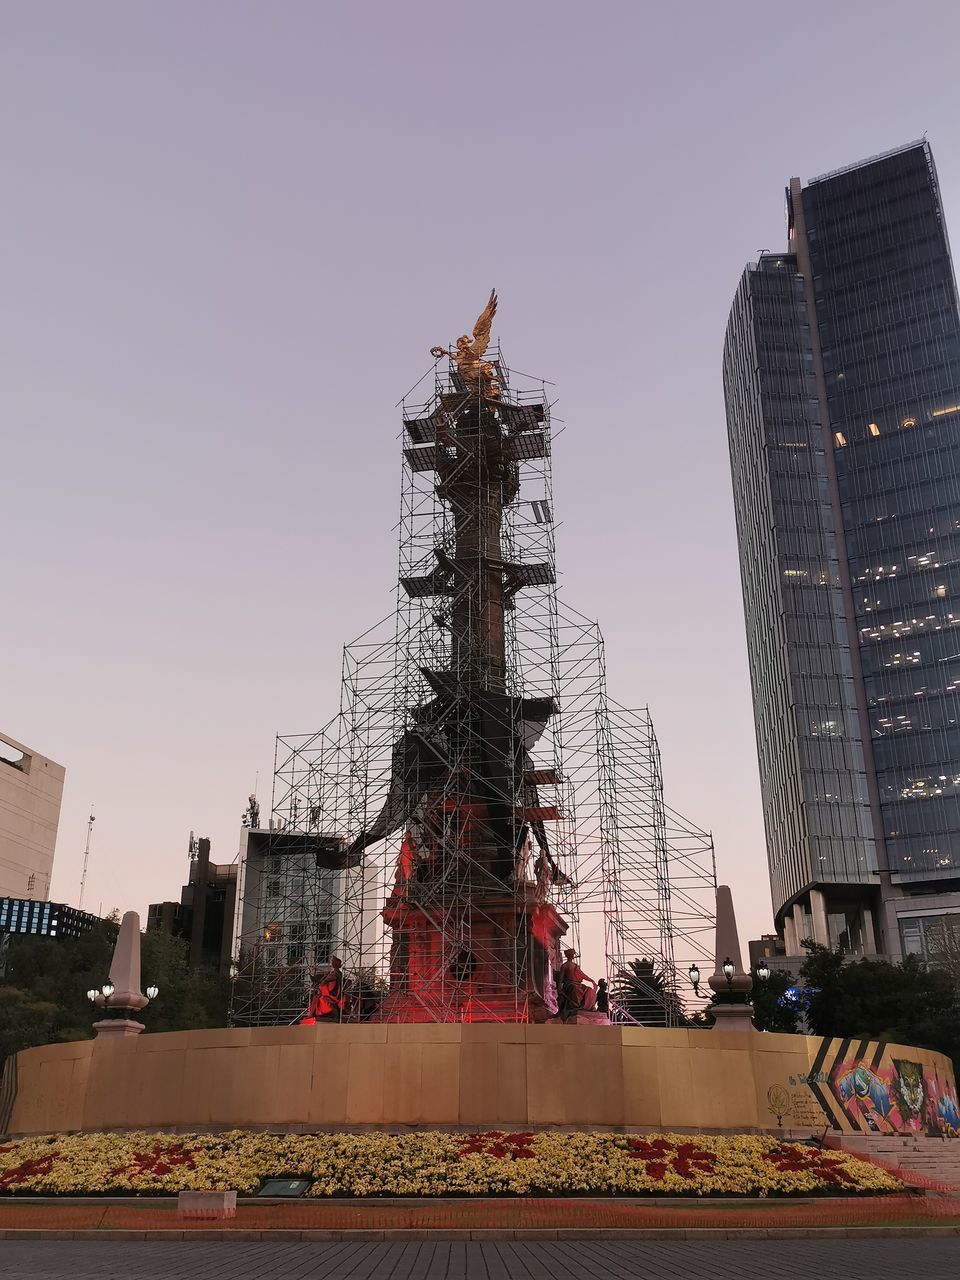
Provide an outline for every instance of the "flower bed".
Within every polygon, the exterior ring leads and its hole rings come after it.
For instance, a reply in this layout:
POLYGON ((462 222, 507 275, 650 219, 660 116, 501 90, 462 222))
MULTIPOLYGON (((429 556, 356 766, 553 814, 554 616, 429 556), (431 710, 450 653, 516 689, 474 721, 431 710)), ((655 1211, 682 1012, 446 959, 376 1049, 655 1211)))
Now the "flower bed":
POLYGON ((285 1135, 236 1131, 215 1135, 176 1135, 151 1133, 54 1135, 15 1141, 0 1146, 0 1195, 174 1194, 185 1189, 218 1189, 254 1193, 264 1178, 310 1177, 314 1197, 525 1195, 686 1195, 783 1196, 825 1193, 883 1193, 899 1189, 902 1184, 881 1169, 841 1152, 819 1150, 759 1136, 622 1135, 609 1133, 491 1132, 464 1134, 429 1131, 394 1136, 386 1133, 285 1135))

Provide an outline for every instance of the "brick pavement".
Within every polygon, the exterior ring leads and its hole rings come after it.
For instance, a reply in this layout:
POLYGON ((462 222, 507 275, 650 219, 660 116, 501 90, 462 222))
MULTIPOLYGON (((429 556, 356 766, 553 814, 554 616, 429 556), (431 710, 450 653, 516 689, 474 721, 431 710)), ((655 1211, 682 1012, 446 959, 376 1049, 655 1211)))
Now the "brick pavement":
POLYGON ((661 1199, 618 1197, 540 1197, 443 1199, 379 1199, 330 1201, 310 1198, 290 1201, 240 1201, 234 1219, 221 1223, 178 1217, 176 1199, 0 1198, 0 1239, 9 1230, 197 1231, 215 1226, 225 1230, 262 1231, 386 1231, 404 1230, 469 1232, 494 1228, 505 1233, 522 1230, 735 1228, 740 1229, 894 1226, 918 1222, 941 1226, 960 1222, 960 1197, 953 1195, 842 1196, 814 1199, 661 1199))
POLYGON ((527 1242, 308 1243, 184 1242, 180 1243, 0 1241, 0 1272, 6 1280, 234 1280, 665 1280, 792 1280, 808 1280, 812 1274, 826 1280, 880 1280, 888 1276, 922 1277, 926 1280, 954 1280, 957 1273, 956 1239, 785 1240, 765 1241, 630 1242, 600 1239, 580 1242, 527 1242))

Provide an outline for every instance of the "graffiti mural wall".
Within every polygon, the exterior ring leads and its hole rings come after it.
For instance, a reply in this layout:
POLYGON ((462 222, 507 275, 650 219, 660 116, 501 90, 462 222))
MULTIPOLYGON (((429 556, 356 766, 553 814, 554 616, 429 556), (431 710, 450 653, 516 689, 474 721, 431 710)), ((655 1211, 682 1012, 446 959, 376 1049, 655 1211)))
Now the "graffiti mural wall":
MULTIPOLYGON (((943 1055, 924 1050, 880 1042, 849 1039, 823 1039, 809 1072, 789 1079, 791 1098, 799 1104, 796 1086, 803 1086, 822 1111, 825 1122, 836 1130, 884 1134, 919 1133, 948 1137, 960 1137, 960 1114, 952 1065, 943 1055)), ((778 1110, 784 1114, 798 1107, 784 1108, 778 1095, 778 1110)))

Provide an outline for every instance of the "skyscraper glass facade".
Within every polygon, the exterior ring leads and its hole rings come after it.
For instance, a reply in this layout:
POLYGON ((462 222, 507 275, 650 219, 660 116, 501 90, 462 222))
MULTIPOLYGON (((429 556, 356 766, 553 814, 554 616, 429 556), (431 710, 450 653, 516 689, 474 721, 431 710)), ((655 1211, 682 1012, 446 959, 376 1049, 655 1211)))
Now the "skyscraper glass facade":
POLYGON ((834 910, 836 930, 863 934, 855 909, 863 896, 849 887, 875 888, 876 861, 830 501, 823 434, 803 282, 793 255, 770 255, 745 273, 731 312, 724 361, 732 469, 769 864, 775 909, 790 905, 814 885, 843 886, 834 910))
POLYGON ((828 409, 889 871, 902 882, 950 879, 960 875, 960 379, 960 313, 937 183, 928 146, 921 144, 806 186, 802 193, 828 409))
POLYGON ((854 951, 899 950, 899 938, 877 937, 875 928, 896 933, 896 918, 880 907, 899 896, 960 888, 960 614, 960 314, 930 148, 922 142, 788 190, 789 252, 765 255, 745 271, 732 307, 724 351, 724 384, 771 885, 778 922, 795 947, 804 935, 854 951))

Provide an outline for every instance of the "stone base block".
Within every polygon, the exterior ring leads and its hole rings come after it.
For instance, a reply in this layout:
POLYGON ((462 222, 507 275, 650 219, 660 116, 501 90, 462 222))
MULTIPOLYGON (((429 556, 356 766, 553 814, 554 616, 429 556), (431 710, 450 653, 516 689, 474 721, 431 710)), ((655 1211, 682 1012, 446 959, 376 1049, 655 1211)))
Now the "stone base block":
POLYGON ((610 1020, 608 1015, 604 1013, 593 1010, 591 1011, 580 1011, 566 1019, 566 1025, 576 1025, 607 1026, 611 1025, 610 1020))
POLYGON ((218 1220, 235 1218, 237 1191, 181 1191, 178 1196, 177 1211, 179 1217, 218 1220))
POLYGON ((715 1019, 715 1027, 722 1030, 737 1031, 755 1031, 752 1019, 754 1011, 752 1004, 719 1004, 710 1005, 710 1010, 715 1019))
POLYGON ((132 1019, 109 1018, 94 1023, 93 1027, 98 1037, 105 1036, 130 1036, 139 1035, 144 1029, 144 1024, 132 1019))

